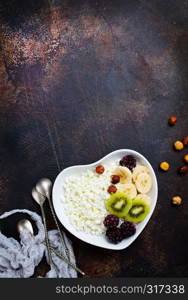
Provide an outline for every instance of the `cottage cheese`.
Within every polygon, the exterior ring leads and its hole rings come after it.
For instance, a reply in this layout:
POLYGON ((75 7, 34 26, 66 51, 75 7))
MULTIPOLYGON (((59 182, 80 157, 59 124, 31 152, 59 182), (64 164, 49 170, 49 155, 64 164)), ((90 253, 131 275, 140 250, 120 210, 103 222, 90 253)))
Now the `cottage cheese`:
POLYGON ((108 167, 105 166, 105 173, 98 175, 95 170, 90 170, 84 171, 81 175, 77 176, 71 176, 67 177, 63 186, 63 206, 68 217, 71 223, 76 229, 78 231, 83 231, 90 234, 99 235, 105 231, 105 228, 103 224, 103 220, 108 213, 105 207, 105 203, 109 196, 107 189, 110 184, 110 177, 114 168, 115 164, 108 167))

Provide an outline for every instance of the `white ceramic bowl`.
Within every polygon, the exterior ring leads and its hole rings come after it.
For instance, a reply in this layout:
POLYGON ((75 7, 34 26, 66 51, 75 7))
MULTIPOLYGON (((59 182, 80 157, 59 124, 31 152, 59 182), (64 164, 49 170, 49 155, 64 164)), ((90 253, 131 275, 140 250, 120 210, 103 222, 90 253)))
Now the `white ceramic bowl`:
POLYGON ((122 150, 117 150, 107 155, 98 161, 88 165, 82 165, 72 166, 67 168, 60 172, 56 179, 54 184, 52 193, 54 209, 60 221, 65 228, 71 233, 81 240, 90 244, 103 248, 117 250, 121 250, 126 248, 133 243, 133 242, 140 234, 147 224, 151 217, 153 212, 156 205, 158 193, 158 187, 156 177, 154 171, 152 167, 148 161, 144 156, 137 152, 129 149, 120 149, 122 150), (78 175, 88 169, 94 170, 96 166, 100 164, 104 164, 119 160, 126 155, 133 155, 136 159, 138 163, 145 166, 149 168, 152 178, 152 188, 148 194, 152 200, 150 212, 148 216, 142 222, 137 225, 137 229, 136 234, 124 240, 118 244, 113 244, 107 241, 104 235, 96 236, 86 233, 77 231, 70 222, 69 219, 64 210, 62 201, 63 193, 63 184, 66 177, 73 175, 78 175))

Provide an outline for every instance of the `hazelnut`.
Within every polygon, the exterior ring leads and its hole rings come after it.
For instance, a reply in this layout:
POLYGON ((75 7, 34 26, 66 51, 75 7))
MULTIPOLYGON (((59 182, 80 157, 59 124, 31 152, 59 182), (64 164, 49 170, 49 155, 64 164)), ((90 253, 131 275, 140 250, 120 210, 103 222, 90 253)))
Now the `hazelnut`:
POLYGON ((175 125, 176 121, 177 123, 177 118, 175 116, 171 116, 168 120, 169 125, 171 125, 171 126, 175 125))
POLYGON ((174 196, 172 199, 172 204, 178 206, 182 204, 182 198, 179 196, 174 196))
POLYGON ((169 163, 167 162, 161 162, 160 164, 160 168, 164 171, 168 171, 170 167, 169 163))
POLYGON ((174 148, 179 151, 183 149, 184 147, 183 143, 180 141, 176 141, 174 144, 174 148))
POLYGON ((187 153, 184 157, 184 160, 187 164, 188 162, 188 155, 187 153))
POLYGON ((112 185, 111 184, 108 188, 108 192, 111 194, 116 192, 117 190, 116 186, 112 185))
POLYGON ((96 172, 99 174, 103 174, 105 170, 104 166, 102 165, 98 165, 96 168, 96 172))
POLYGON ((184 145, 184 146, 188 146, 188 136, 187 136, 185 137, 184 137, 182 141, 184 145))
POLYGON ((178 169, 178 173, 182 175, 186 174, 188 171, 188 166, 184 165, 185 166, 182 166, 178 169))
POLYGON ((112 175, 111 178, 111 182, 114 184, 116 184, 120 182, 120 176, 118 175, 112 175))

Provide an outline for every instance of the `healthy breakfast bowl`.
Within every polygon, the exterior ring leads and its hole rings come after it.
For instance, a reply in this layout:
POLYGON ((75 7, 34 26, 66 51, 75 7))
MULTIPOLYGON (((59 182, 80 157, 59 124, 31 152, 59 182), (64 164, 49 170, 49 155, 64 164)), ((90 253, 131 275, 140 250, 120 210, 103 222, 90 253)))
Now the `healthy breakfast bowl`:
POLYGON ((151 165, 145 157, 136 151, 128 149, 121 149, 111 153, 96 162, 86 165, 79 165, 69 167, 60 172, 55 181, 52 193, 53 203, 55 211, 62 225, 71 233, 81 240, 90 244, 107 249, 120 250, 127 248, 138 237, 149 221, 155 208, 158 194, 158 187, 155 173, 151 165))

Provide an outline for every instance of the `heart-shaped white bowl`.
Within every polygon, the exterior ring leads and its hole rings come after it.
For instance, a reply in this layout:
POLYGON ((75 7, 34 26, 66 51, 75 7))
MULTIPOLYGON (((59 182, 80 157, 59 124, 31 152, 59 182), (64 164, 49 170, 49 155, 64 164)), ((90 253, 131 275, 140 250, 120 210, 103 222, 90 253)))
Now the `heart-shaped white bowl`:
POLYGON ((108 249, 117 250, 121 250, 127 248, 140 234, 147 224, 152 215, 153 212, 156 205, 158 193, 158 187, 156 177, 153 168, 145 157, 139 153, 133 150, 127 149, 121 149, 110 153, 98 161, 88 165, 82 165, 72 166, 67 168, 60 172, 56 179, 54 184, 52 193, 54 209, 60 221, 65 228, 71 233, 81 240, 90 244, 100 247, 108 249), (124 155, 133 155, 136 159, 138 163, 145 166, 149 168, 152 179, 152 188, 148 194, 152 200, 150 212, 144 220, 137 225, 137 229, 136 234, 122 241, 118 244, 113 244, 107 241, 104 235, 97 236, 82 232, 78 232, 75 228, 70 222, 68 217, 65 212, 62 201, 63 193, 63 186, 65 179, 69 176, 76 175, 80 174, 86 170, 93 170, 97 165, 102 164, 104 165, 121 159, 124 155))

